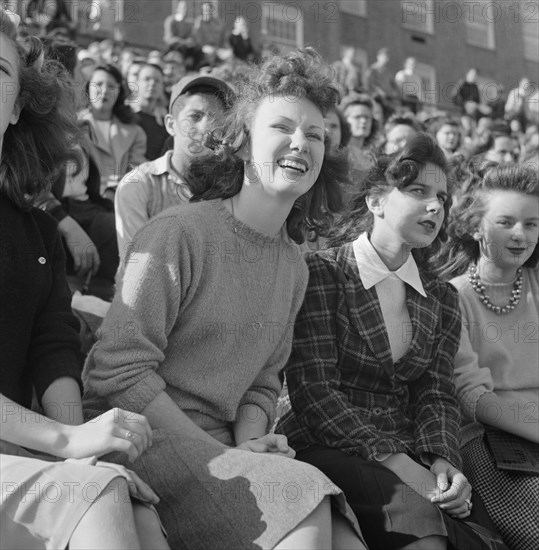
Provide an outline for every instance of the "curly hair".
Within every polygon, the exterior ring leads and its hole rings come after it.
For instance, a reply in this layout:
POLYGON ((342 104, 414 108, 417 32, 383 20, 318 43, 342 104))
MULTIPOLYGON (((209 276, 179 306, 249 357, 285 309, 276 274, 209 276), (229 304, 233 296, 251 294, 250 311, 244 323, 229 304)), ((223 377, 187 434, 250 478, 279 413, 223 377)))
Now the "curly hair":
POLYGON ((429 162, 441 168, 448 180, 448 199, 444 204, 445 216, 440 231, 430 246, 413 250, 412 253, 417 262, 426 266, 432 255, 438 252, 443 244, 447 239, 447 223, 451 202, 450 194, 453 183, 452 175, 444 153, 432 137, 422 132, 408 139, 402 151, 390 155, 380 152, 373 156, 372 164, 365 178, 356 185, 350 200, 347 211, 339 221, 330 235, 329 242, 330 246, 338 246, 354 240, 363 232, 371 233, 374 222, 374 217, 368 207, 366 200, 368 196, 380 196, 389 192, 393 189, 404 189, 416 180, 420 169, 429 162))
MULTIPOLYGON (((119 87, 118 95, 115 102, 111 113, 118 118, 123 124, 129 124, 133 122, 134 117, 134 113, 130 106, 125 103, 128 93, 121 74, 117 67, 112 64, 105 64, 96 66, 92 74, 94 74, 98 71, 102 71, 112 76, 119 87)), ((85 83, 84 90, 88 104, 90 107, 89 91, 91 79, 85 83)))
MULTIPOLYGON (((207 136, 206 144, 212 153, 195 158, 191 164, 188 179, 193 196, 192 201, 232 197, 240 191, 244 182, 245 166, 237 154, 248 144, 254 115, 261 100, 269 96, 280 96, 309 99, 324 115, 337 103, 338 91, 333 81, 331 70, 313 48, 292 52, 285 56, 274 56, 268 59, 260 66, 253 66, 236 85, 236 100, 222 123, 222 129, 215 130, 207 136)), ((310 190, 297 199, 287 219, 287 230, 291 239, 300 244, 304 242, 307 234, 326 235, 332 224, 334 214, 339 211, 342 205, 341 187, 348 184, 348 161, 346 153, 331 153, 329 143, 329 137, 326 133, 324 158, 318 178, 310 190)))
MULTIPOLYGON (((530 196, 539 197, 539 179, 536 170, 530 167, 515 166, 501 167, 494 163, 489 163, 478 172, 480 179, 474 179, 462 193, 457 207, 452 210, 449 219, 449 239, 447 244, 434 260, 435 270, 438 276, 448 280, 464 273, 470 264, 476 262, 480 257, 480 243, 474 239, 474 234, 479 227, 487 208, 487 201, 489 193, 493 191, 516 191, 530 196)), ((539 257, 538 244, 523 266, 529 267, 536 267, 539 257)))
POLYGON ((17 123, 8 126, 3 137, 3 144, 0 163, 0 192, 22 209, 30 208, 35 197, 47 190, 69 160, 80 166, 80 158, 73 149, 78 133, 73 102, 71 101, 72 89, 68 74, 58 61, 42 61, 42 46, 38 39, 29 37, 24 45, 16 40, 17 30, 13 22, 4 10, 0 9, 0 33, 11 42, 16 51, 19 88, 17 98, 17 104, 20 109, 20 115, 17 123))

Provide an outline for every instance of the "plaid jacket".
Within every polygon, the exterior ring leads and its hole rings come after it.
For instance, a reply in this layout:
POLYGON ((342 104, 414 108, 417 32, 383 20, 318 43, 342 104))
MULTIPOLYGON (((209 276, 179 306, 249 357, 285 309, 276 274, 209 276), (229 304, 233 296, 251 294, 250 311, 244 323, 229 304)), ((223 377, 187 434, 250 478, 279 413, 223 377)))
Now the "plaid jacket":
POLYGON ((410 326, 402 329, 412 331, 412 340, 406 355, 393 364, 389 342, 375 288, 367 290, 362 285, 352 246, 349 242, 342 247, 309 254, 307 260, 310 272, 310 279, 304 302, 295 323, 293 349, 285 371, 292 407, 277 426, 277 431, 287 435, 292 446, 298 450, 317 444, 339 449, 346 453, 372 459, 378 454, 404 452, 418 458, 428 452, 444 457, 457 467, 461 464, 459 453, 459 412, 452 380, 454 358, 459 345, 461 322, 457 291, 451 286, 420 273, 427 297, 422 296, 406 284, 406 301, 411 321, 410 326))

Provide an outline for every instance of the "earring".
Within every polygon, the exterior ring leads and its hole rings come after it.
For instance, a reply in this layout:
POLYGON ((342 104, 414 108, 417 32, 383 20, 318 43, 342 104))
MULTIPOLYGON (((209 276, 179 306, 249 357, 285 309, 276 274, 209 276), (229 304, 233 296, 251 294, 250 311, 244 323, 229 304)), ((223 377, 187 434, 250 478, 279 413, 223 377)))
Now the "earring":
POLYGON ((473 235, 473 239, 477 241, 481 241, 482 237, 482 234, 479 232, 475 232, 473 235))

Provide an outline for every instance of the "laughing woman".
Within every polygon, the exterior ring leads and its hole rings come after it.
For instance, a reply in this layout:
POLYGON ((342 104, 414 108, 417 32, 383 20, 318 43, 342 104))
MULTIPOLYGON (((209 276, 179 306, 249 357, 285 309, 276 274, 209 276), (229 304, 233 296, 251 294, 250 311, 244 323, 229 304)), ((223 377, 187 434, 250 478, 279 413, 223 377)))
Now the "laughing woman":
POLYGON ((84 370, 89 400, 101 401, 146 415, 157 432, 151 452, 135 465, 142 477, 150 480, 161 497, 160 510, 173 547, 204 549, 225 548, 329 548, 333 547, 364 548, 358 534, 337 510, 347 513, 342 493, 316 469, 293 460, 294 454, 283 435, 270 434, 281 384, 280 373, 289 355, 291 343, 288 332, 303 299, 308 273, 299 248, 307 231, 321 231, 340 202, 336 183, 346 179, 347 165, 326 152, 324 115, 337 98, 330 70, 312 50, 269 59, 261 68, 253 68, 224 124, 225 134, 213 138, 214 153, 193 169, 193 196, 200 201, 171 208, 152 220, 135 236, 133 250, 124 263, 123 279, 84 370), (333 520, 329 497, 334 499, 333 520))

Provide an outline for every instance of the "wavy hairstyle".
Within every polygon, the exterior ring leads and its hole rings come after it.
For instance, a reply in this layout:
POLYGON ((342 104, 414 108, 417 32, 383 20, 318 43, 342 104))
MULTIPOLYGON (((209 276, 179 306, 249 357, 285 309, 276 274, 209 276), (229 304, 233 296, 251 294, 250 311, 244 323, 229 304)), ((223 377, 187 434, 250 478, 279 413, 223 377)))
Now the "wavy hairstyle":
MULTIPOLYGON (((447 280, 460 275, 464 273, 471 263, 477 262, 480 257, 480 243, 474 239, 474 234, 479 227, 487 208, 487 201, 490 191, 516 191, 534 197, 539 197, 539 178, 536 170, 530 167, 514 166, 502 167, 495 163, 489 163, 478 172, 479 178, 472 179, 467 187, 463 191, 457 206, 451 212, 449 222, 449 240, 445 247, 435 259, 435 272, 442 278, 447 280)), ((525 263, 524 267, 535 267, 539 259, 539 249, 537 244, 531 255, 525 263)))
POLYGON ((0 192, 23 210, 30 208, 35 197, 48 189, 52 181, 56 179, 68 160, 80 165, 80 159, 73 149, 78 132, 72 97, 72 88, 67 72, 59 63, 52 61, 42 61, 42 46, 38 39, 29 37, 24 45, 16 39, 17 29, 10 17, 0 7, 0 33, 12 43, 17 54, 19 87, 17 101, 20 111, 19 122, 8 126, 3 137, 3 144, 0 163, 0 192))
MULTIPOLYGON (((244 161, 239 158, 238 154, 242 148, 248 145, 253 118, 258 105, 263 98, 274 95, 286 96, 292 99, 307 98, 320 110, 323 116, 337 103, 338 91, 332 77, 331 69, 313 48, 307 48, 281 56, 274 56, 268 59, 260 66, 252 66, 249 71, 236 86, 236 100, 221 125, 222 128, 209 133, 206 144, 212 153, 195 158, 191 165, 188 179, 193 201, 229 198, 239 193, 244 181, 244 161)), ((324 158, 319 176, 310 190, 297 199, 287 219, 287 230, 291 239, 300 244, 304 242, 307 234, 326 235, 333 221, 333 216, 342 206, 341 187, 348 184, 348 162, 346 153, 331 153, 329 143, 329 137, 326 133, 324 158)))
POLYGON ((451 205, 450 193, 452 188, 453 178, 446 158, 442 150, 431 136, 423 132, 409 138, 402 151, 389 155, 381 152, 373 156, 371 166, 365 178, 356 185, 347 210, 336 226, 329 239, 329 245, 338 246, 354 240, 363 232, 371 233, 375 218, 368 208, 366 200, 368 196, 380 196, 389 192, 393 189, 404 189, 416 180, 420 169, 429 162, 441 168, 448 180, 448 188, 449 198, 444 204, 445 216, 440 231, 430 246, 413 250, 412 253, 417 262, 425 265, 432 256, 439 251, 442 245, 447 239, 447 230, 448 216, 451 205))
MULTIPOLYGON (((128 96, 128 92, 125 85, 120 71, 112 64, 104 64, 96 66, 92 74, 93 74, 97 71, 102 71, 112 76, 119 87, 118 94, 111 113, 118 118, 123 124, 129 124, 133 122, 134 117, 134 113, 130 106, 126 105, 126 99, 128 96)), ((87 102, 90 107, 89 93, 90 81, 86 81, 84 88, 87 102)))

